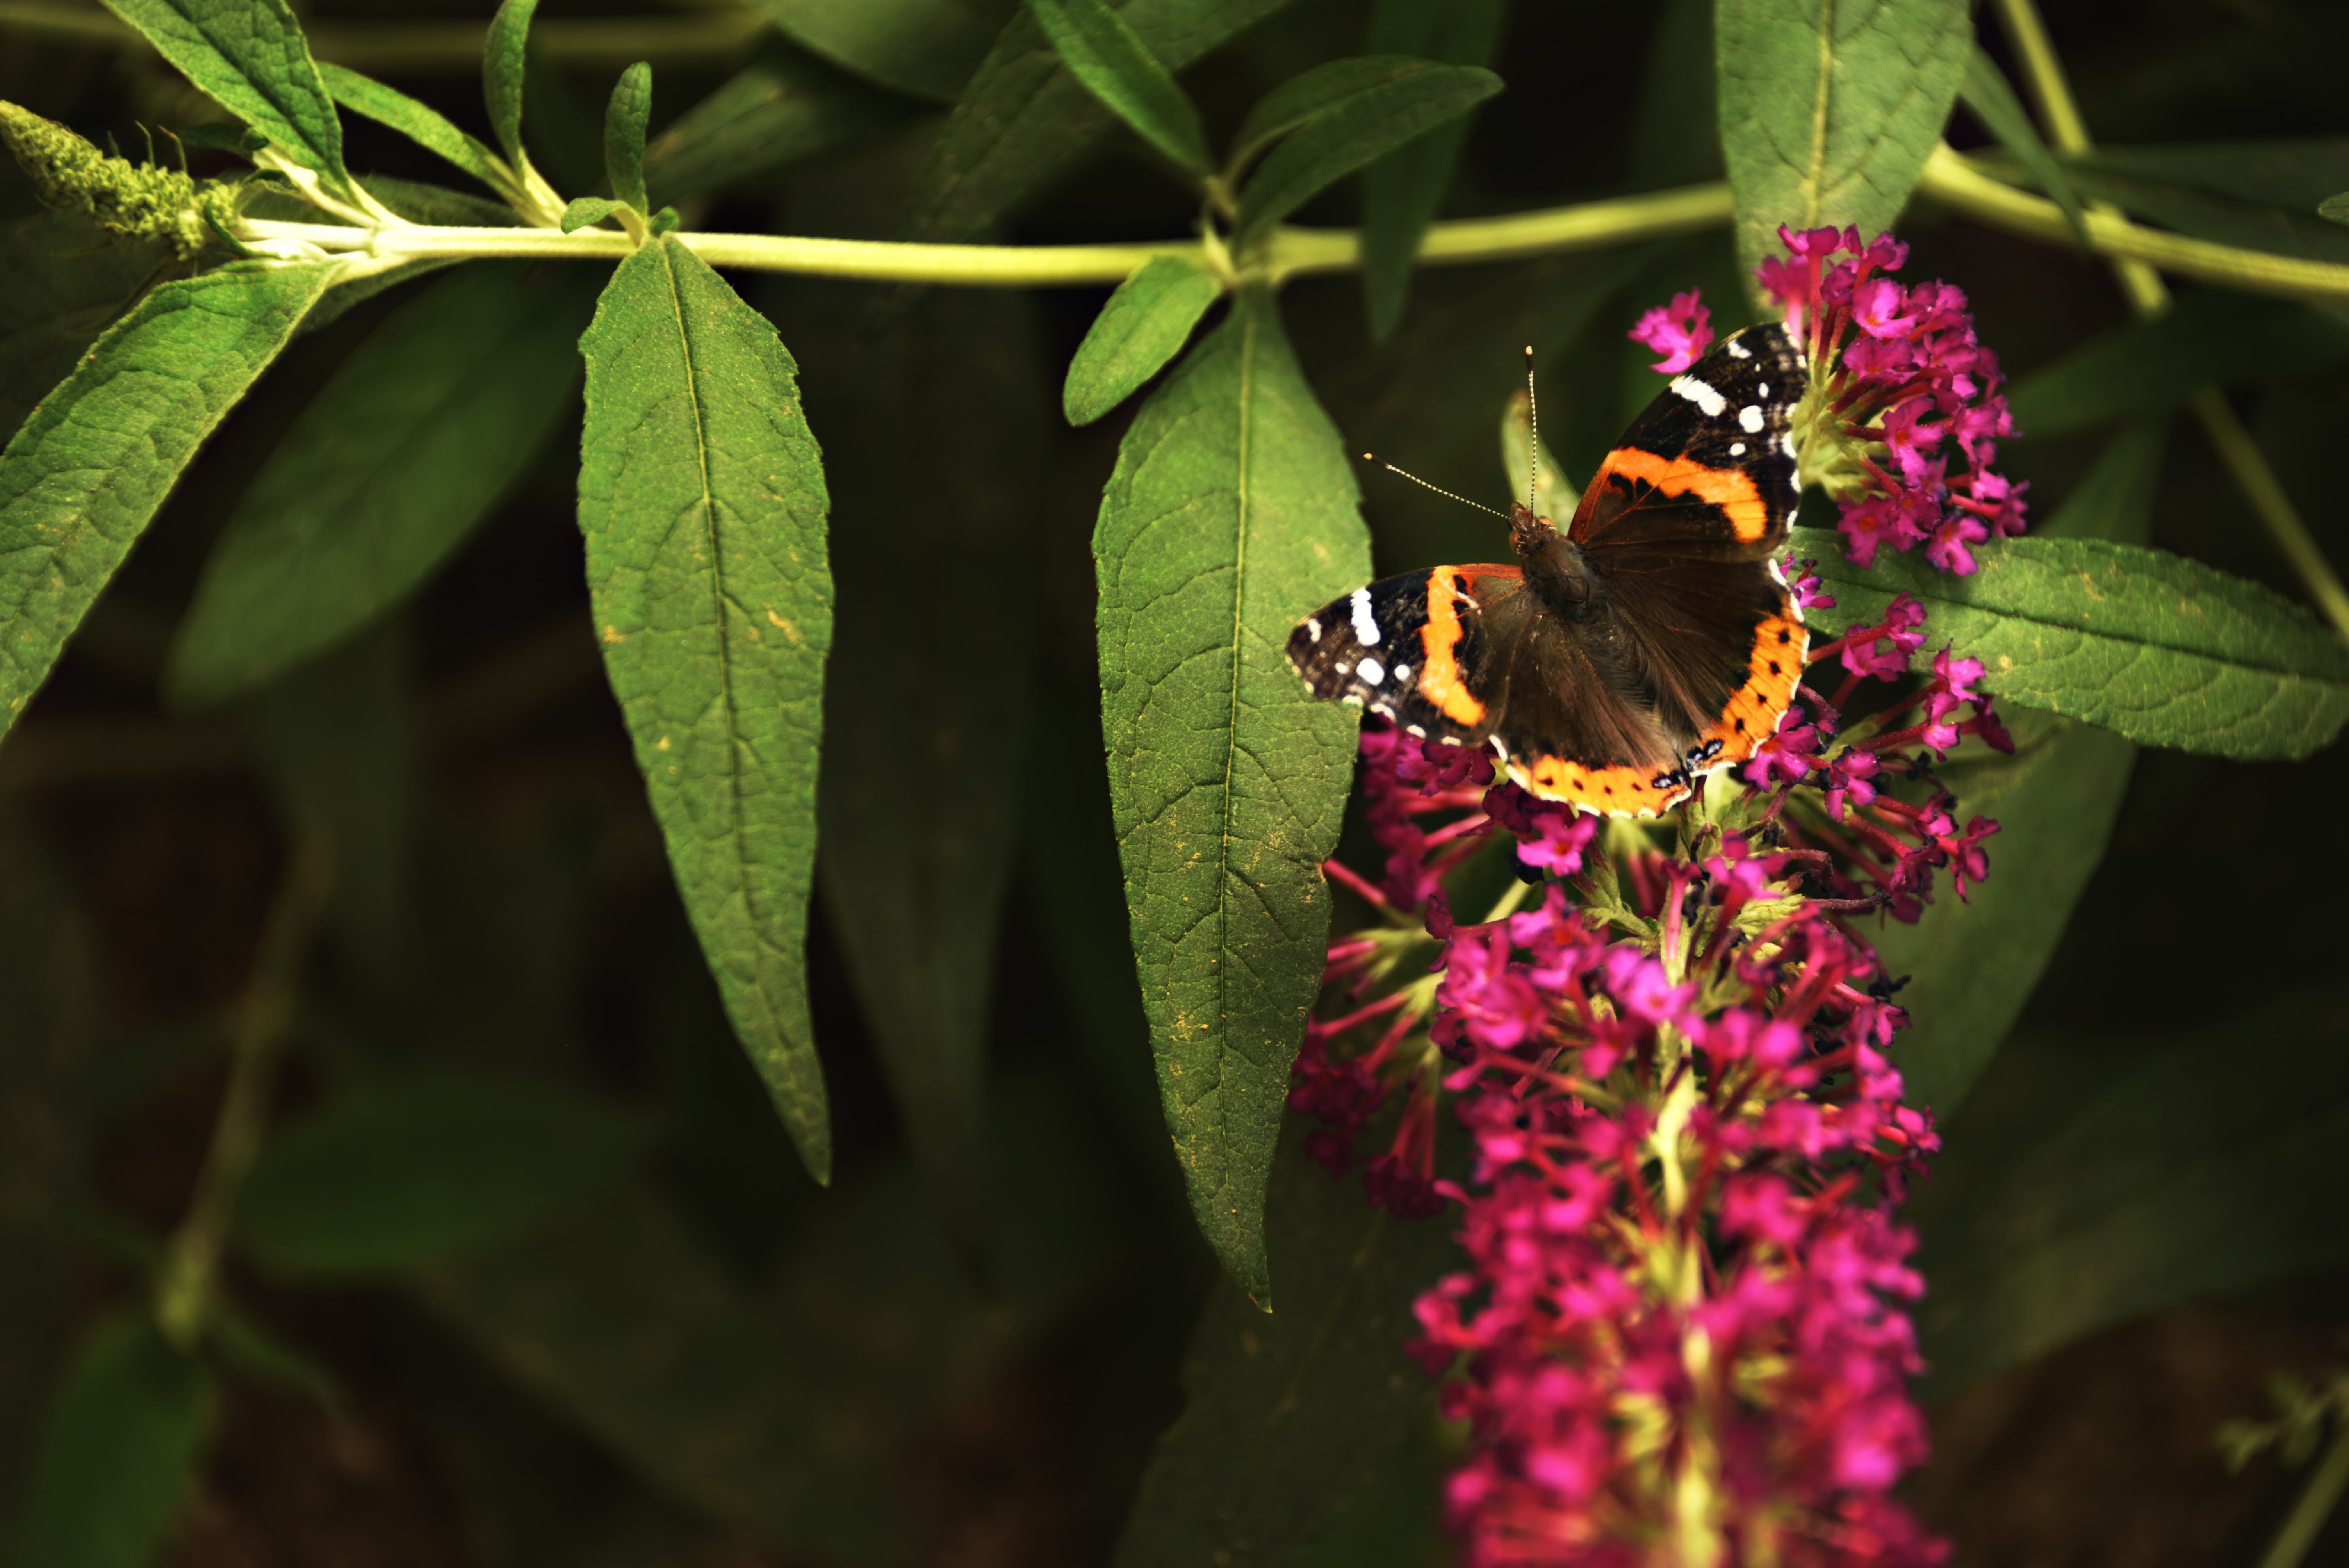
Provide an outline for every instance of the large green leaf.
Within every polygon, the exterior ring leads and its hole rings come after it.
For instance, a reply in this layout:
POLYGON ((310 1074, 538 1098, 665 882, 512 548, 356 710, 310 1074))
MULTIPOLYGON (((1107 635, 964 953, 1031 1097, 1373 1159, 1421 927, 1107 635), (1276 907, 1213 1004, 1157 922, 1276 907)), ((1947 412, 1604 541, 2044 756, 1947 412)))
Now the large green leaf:
POLYGON ((793 42, 862 77, 902 93, 942 102, 955 100, 989 47, 991 28, 978 8, 954 0, 753 0, 756 8, 793 42))
MULTIPOLYGON (((1383 340, 1402 318, 1413 260, 1427 227, 1441 206, 1466 142, 1470 124, 1464 117, 1427 132, 1386 155, 1365 170, 1362 190, 1362 254, 1363 285, 1372 336, 1383 340)), ((1455 65, 1488 67, 1499 37, 1504 7, 1501 0, 1375 0, 1367 44, 1368 53, 1413 56, 1455 65)))
POLYGON ((2161 316, 2116 327, 2081 345, 2015 385, 2009 401, 2018 426, 2030 435, 2055 434, 2124 417, 2166 410, 2184 401, 2201 385, 2228 386, 2258 377, 2320 369, 2349 357, 2349 325, 2304 306, 2213 291, 2195 291, 2161 316))
POLYGON ((240 500, 210 558, 175 642, 166 684, 179 700, 210 702, 250 689, 347 636, 410 594, 466 540, 533 458, 571 400, 579 377, 575 341, 601 278, 593 268, 537 269, 518 263, 477 263, 439 281, 388 316, 297 416, 240 500))
POLYGON ((6 663, 0 666, 1 729, 14 721, 50 671, 63 645, 145 527, 202 439, 275 357, 333 275, 333 267, 241 263, 157 288, 106 332, 65 383, 49 395, 0 455, 0 554, 8 563, 0 579, 0 624, 5 624, 6 663))
POLYGON ((641 212, 648 212, 644 170, 647 131, 652 99, 651 71, 648 64, 639 61, 623 72, 609 98, 605 125, 605 173, 616 199, 641 212))
POLYGON ((109 244, 106 233, 80 213, 45 211, 0 226, 0 430, 13 435, 40 400, 68 376, 97 337, 156 273, 164 257, 160 243, 109 244))
POLYGON ((808 1009, 803 944, 814 848, 814 809, 824 661, 832 635, 832 593, 825 543, 826 498, 818 450, 801 409, 792 359, 771 328, 673 236, 648 242, 618 268, 581 344, 588 366, 579 504, 596 627, 684 900, 738 1029, 812 1174, 829 1180, 832 1141, 808 1009))
POLYGON ((187 1491, 213 1405, 213 1379, 203 1363, 166 1345, 150 1317, 136 1314, 109 1317, 69 1362, 47 1425, 23 1516, 11 1536, 12 1563, 37 1568, 150 1568, 187 1491))
POLYGON ((647 147, 645 169, 650 201, 665 204, 765 172, 898 122, 912 109, 904 100, 874 88, 808 54, 779 44, 667 126, 647 147))
POLYGON ((1179 166, 1202 178, 1211 171, 1211 157, 1198 110, 1165 67, 1104 0, 1028 0, 1031 13, 1051 40, 1063 63, 1093 96, 1153 147, 1179 166))
POLYGON ((1116 1554, 1118 1568, 1215 1564, 1221 1568, 1273 1568, 1316 1541, 1357 1499, 1429 1406, 1433 1386, 1403 1348, 1414 1334, 1412 1302, 1458 1261, 1446 1219, 1407 1222, 1367 1203, 1358 1181, 1330 1177, 1291 1136, 1276 1164, 1268 1221, 1281 1268, 1281 1309, 1268 1319, 1228 1280, 1218 1284, 1199 1321, 1184 1369, 1187 1408, 1161 1439, 1116 1554))
POLYGON ((1144 405, 1123 443, 1095 531, 1104 732, 1134 945, 1167 1118, 1202 1229, 1244 1290, 1269 1305, 1261 1209, 1291 1062, 1319 984, 1330 907, 1320 864, 1332 851, 1351 773, 1352 713, 1311 700, 1286 661, 1285 640, 1297 621, 1369 576, 1367 541, 1346 451, 1295 362, 1268 294, 1251 291, 1144 405))
POLYGON ((2330 743, 2349 716, 2349 647, 2306 610, 2264 587, 2161 552, 2100 541, 2017 538, 1979 547, 1980 570, 1970 577, 1942 574, 1920 557, 1887 557, 1865 572, 1844 561, 1836 534, 1797 529, 1794 548, 1814 558, 1839 603, 1826 619, 1835 627, 1877 619, 1899 592, 1911 592, 1929 610, 1928 644, 1915 656, 1920 669, 1944 643, 1984 663, 1986 688, 2013 702, 2096 724, 2137 742, 2242 758, 2297 758, 2330 743))
POLYGON ((1934 1398, 1954 1394, 1979 1378, 2109 1323, 2178 1302, 2334 1269, 2349 1262, 2349 1193, 2338 1151, 2349 1131, 2349 1016, 2335 997, 2291 994, 2229 1022, 2168 1037, 2117 1032, 2098 1037, 2025 1034, 2010 1044, 1945 1138, 1946 1151, 1914 1202, 1930 1293, 1918 1316, 1934 1398))
MULTIPOLYGON (((2009 757, 1971 742, 1936 769, 1965 816, 1986 814, 2001 823, 1990 851, 1992 874, 1962 900, 1944 891, 1914 925, 1885 921, 1871 936, 1888 974, 1909 978, 1899 998, 1910 1019, 1896 1045, 1909 1099, 1946 1117, 1956 1109, 2009 1033, 2037 985, 2108 841, 2133 770, 2136 748, 2117 735, 2074 720, 2011 707, 2003 711, 2016 747, 2009 757)), ((2033 537, 2093 538, 2142 544, 2148 532, 2166 433, 2158 421, 2124 429, 2033 537)))
POLYGON ((1735 197, 1739 257, 1747 269, 1777 252, 1777 229, 1854 224, 1867 235, 1891 228, 1942 132, 1973 46, 1970 7, 1961 0, 1718 0, 1714 18, 1719 118, 1726 166, 1735 197))
POLYGON ((235 1220, 237 1239, 246 1252, 274 1271, 302 1275, 361 1275, 395 1272, 490 1245, 616 1177, 646 1146, 649 1130, 641 1117, 599 1099, 548 1083, 454 1076, 359 1087, 335 1103, 273 1135, 241 1191, 235 1220))
POLYGON ((858 342, 853 312, 837 284, 812 288, 806 312, 786 318, 822 399, 814 406, 834 502, 833 560, 840 593, 826 699, 826 760, 820 794, 824 908, 902 1116, 912 1152, 960 1246, 978 1252, 987 1042, 1035 681, 1035 625, 1042 611, 1035 544, 1038 500, 1033 477, 1050 460, 1050 393, 1035 352, 1036 324, 1021 297, 965 291, 926 297, 905 326, 880 342, 858 342), (905 434, 923 430, 926 459, 952 483, 906 483, 905 434), (950 379, 936 374, 938 344, 956 344, 965 367, 950 379))
POLYGON ((1376 84, 1363 87, 1313 116, 1268 153, 1248 177, 1240 200, 1233 244, 1242 247, 1330 185, 1433 129, 1464 116, 1474 106, 1501 90, 1501 78, 1480 67, 1398 59, 1376 84))
POLYGON ((295 161, 317 172, 328 191, 347 196, 356 189, 344 167, 341 128, 333 101, 308 49, 298 18, 285 0, 104 0, 109 9, 136 30, 190 81, 295 161))
POLYGON ((1114 408, 1166 365, 1185 346, 1200 318, 1223 293, 1223 284, 1209 270, 1186 257, 1163 255, 1148 261, 1123 282, 1102 310, 1071 359, 1063 389, 1063 413, 1071 425, 1088 425, 1114 408))
POLYGON ((539 0, 502 0, 488 29, 483 59, 484 99, 492 128, 510 164, 519 170, 529 168, 523 139, 523 129, 528 32, 539 0))
MULTIPOLYGON (((1008 23, 964 90, 918 174, 900 226, 902 238, 927 241, 964 241, 983 233, 1043 184, 1071 168, 1117 121, 1068 70, 1031 15, 1024 8, 1008 23)), ((1129 0, 1117 14, 1169 71, 1179 71, 1243 29, 1283 8, 1291 0, 1129 0)))

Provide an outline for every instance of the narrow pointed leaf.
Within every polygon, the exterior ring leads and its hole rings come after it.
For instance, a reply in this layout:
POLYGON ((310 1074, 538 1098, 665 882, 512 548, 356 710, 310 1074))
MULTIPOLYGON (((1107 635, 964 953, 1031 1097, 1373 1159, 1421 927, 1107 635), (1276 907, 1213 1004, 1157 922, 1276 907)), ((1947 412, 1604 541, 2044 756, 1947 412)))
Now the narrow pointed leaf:
MULTIPOLYGON (((1031 14, 1023 7, 1012 15, 964 90, 929 152, 907 201, 900 236, 921 241, 963 241, 982 233, 1047 182, 1071 169, 1117 122, 1069 70, 1031 14)), ((1168 71, 1180 71, 1239 32, 1286 7, 1292 0, 1127 0, 1117 14, 1168 71)))
POLYGON ((519 170, 528 165, 522 135, 528 32, 539 0, 502 0, 490 25, 485 43, 483 70, 485 102, 493 130, 510 165, 519 170))
POLYGON ((1275 1167, 1268 1225, 1281 1269, 1281 1309, 1268 1319, 1228 1280, 1212 1292, 1185 1360, 1185 1411, 1159 1439, 1113 1561, 1117 1568, 1167 1568, 1208 1563, 1226 1568, 1273 1568, 1309 1545, 1353 1502, 1429 1407, 1433 1386, 1403 1348, 1413 1332, 1412 1303, 1457 1259, 1445 1221, 1405 1222, 1365 1202, 1355 1181, 1330 1177, 1292 1137, 1275 1167))
MULTIPOLYGON (((1385 339, 1402 317, 1415 254, 1453 181, 1471 126, 1465 117, 1427 132, 1381 159, 1365 171, 1362 191, 1362 259, 1364 293, 1373 338, 1385 339)), ((1499 39, 1503 13, 1502 0, 1379 0, 1372 8, 1369 49, 1373 54, 1402 54, 1464 66, 1488 67, 1499 39)))
POLYGON ((107 233, 80 213, 49 210, 0 226, 0 431, 12 436, 47 394, 68 377, 88 348, 156 273, 164 254, 160 242, 109 243, 107 233))
POLYGON ((1153 147, 1179 165, 1204 178, 1212 169, 1212 161, 1199 112, 1168 70, 1104 0, 1030 0, 1030 9, 1065 65, 1092 94, 1153 147))
POLYGON ((619 266, 581 344, 588 369, 579 502, 597 632, 685 903, 744 1047, 759 1068, 811 1172, 829 1179, 831 1147, 824 1089, 809 1017, 803 950, 814 845, 814 790, 832 598, 825 540, 826 498, 819 454, 801 410, 792 359, 770 325, 673 237, 650 241, 619 266))
POLYGON ((913 111, 913 106, 802 51, 780 44, 667 126, 647 147, 646 172, 649 199, 667 202, 745 180, 898 123, 913 111))
POLYGON ((2060 208, 2084 250, 2090 247, 2079 199, 2063 168, 2039 135, 2036 126, 1995 60, 1977 44, 1971 49, 1960 93, 1968 108, 2024 168, 2033 181, 2060 208))
POLYGON ((571 401, 579 376, 575 340, 592 308, 595 272, 576 267, 535 275, 522 263, 476 263, 441 280, 387 317, 305 407, 242 497, 207 562, 172 654, 166 685, 177 700, 209 703, 251 688, 354 633, 416 590, 464 542, 528 465, 571 401))
POLYGON ((1271 88, 1252 105, 1234 137, 1226 173, 1233 179, 1245 173, 1262 154, 1281 139, 1364 92, 1416 73, 1429 63, 1413 55, 1375 55, 1338 58, 1303 71, 1271 88))
POLYGON ((573 200, 566 206, 560 219, 560 230, 566 234, 602 222, 625 204, 614 199, 598 197, 580 197, 573 200))
POLYGON ((1121 284, 1092 325, 1071 360, 1063 390, 1063 411, 1071 425, 1088 425, 1117 407, 1180 352, 1200 318, 1223 293, 1222 284, 1209 270, 1185 257, 1164 256, 1151 259, 1121 284))
POLYGON ((1268 294, 1250 292, 1145 404, 1123 441, 1095 531, 1104 731, 1134 945, 1164 1108, 1201 1227, 1243 1290, 1269 1305, 1261 1211, 1288 1073, 1320 977, 1330 903, 1320 864, 1331 852, 1351 775, 1352 712, 1310 699, 1285 659, 1285 639, 1297 620, 1367 578, 1370 562, 1356 485, 1340 440, 1295 362, 1268 294))
POLYGON ((51 669, 64 645, 146 526, 205 437, 282 350, 336 271, 328 266, 286 267, 243 263, 160 286, 105 333, 68 379, 49 395, 0 455, 0 616, 6 653, 0 670, 0 733, 15 720, 51 669))
POLYGON ((2101 145, 2090 150, 2064 155, 2066 163, 2081 168, 2168 181, 2241 201, 2298 211, 2313 207, 2349 184, 2349 136, 2236 139, 2167 145, 2101 145))
POLYGON ((328 191, 347 194, 356 189, 343 164, 341 127, 332 98, 313 60, 298 19, 285 0, 105 0, 109 9, 146 37, 160 55, 201 89, 294 160, 316 171, 328 191))
POLYGON ((1440 125, 1465 114, 1473 106, 1501 91, 1502 79, 1484 68, 1413 62, 1413 68, 1398 68, 1391 79, 1351 95, 1309 120, 1267 154, 1249 177, 1241 196, 1234 243, 1241 247, 1331 184, 1440 125))
POLYGON ((330 62, 320 62, 317 67, 323 82, 337 105, 399 132, 502 194, 514 187, 512 173, 488 146, 458 128, 436 109, 359 73, 330 62))
POLYGON ((1720 0, 1714 13, 1721 137, 1736 207, 1739 259, 1747 270, 1778 250, 1777 229, 1852 224, 1868 235, 1890 228, 1907 201, 1948 119, 1973 45, 1967 0, 1720 0))
POLYGON ((1547 443, 1534 434, 1530 397, 1523 391, 1514 393, 1505 407, 1500 425, 1500 441, 1505 492, 1512 497, 1530 491, 1529 503, 1539 516, 1554 519, 1572 516, 1579 500, 1576 489, 1568 480, 1547 443))
POLYGON ((2128 324, 2091 338, 2015 385, 2010 402, 2019 428, 2033 434, 2054 434, 2127 416, 2160 412, 2182 403, 2201 385, 2230 386, 2257 377, 2318 370, 2349 358, 2349 328, 2332 315, 2292 304, 2206 290, 2189 294, 2161 317, 2128 324))
POLYGON ((644 165, 647 129, 651 107, 651 67, 640 61, 624 70, 608 101, 604 133, 607 177, 617 200, 640 212, 649 211, 645 189, 644 165))
POLYGON ((172 1349, 145 1315, 128 1314, 108 1318, 65 1367, 62 1387, 48 1418, 28 1495, 11 1531, 12 1562, 45 1568, 150 1568, 187 1493, 214 1401, 213 1379, 202 1361, 172 1349))
POLYGON ((1839 603, 1827 619, 1835 627, 1877 619, 1897 593, 1909 591, 1928 608, 1928 643, 1915 656, 1919 669, 1946 643, 1983 662, 1985 688, 2013 702, 2095 724, 2137 742, 2240 758, 2298 758, 2331 742, 2349 716, 2349 647, 2305 609, 2262 586, 2158 551, 2099 541, 2019 538, 1981 547, 1979 572, 1964 578, 1939 573, 1920 559, 1891 558, 1862 571, 1842 559, 1838 536, 1826 531, 1796 530, 1796 554, 1814 558, 1839 603))
POLYGON ((2349 192, 2341 192, 2329 197, 2320 202, 2316 209, 2319 215, 2334 222, 2349 224, 2349 192))
POLYGON ((954 102, 993 42, 989 26, 977 8, 956 0, 752 0, 753 5, 786 38, 846 70, 899 93, 939 103, 954 102))

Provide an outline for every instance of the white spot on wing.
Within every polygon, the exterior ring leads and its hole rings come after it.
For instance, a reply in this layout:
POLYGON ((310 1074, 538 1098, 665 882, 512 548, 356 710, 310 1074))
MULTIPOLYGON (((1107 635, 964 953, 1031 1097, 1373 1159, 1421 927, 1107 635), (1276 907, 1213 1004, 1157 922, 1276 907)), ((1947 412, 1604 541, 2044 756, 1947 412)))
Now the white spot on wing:
POLYGON ((1729 449, 1730 455, 1733 457, 1741 457, 1745 454, 1747 448, 1746 443, 1741 442, 1733 443, 1729 449))
POLYGON ((1383 683, 1386 672, 1383 666, 1375 657, 1364 655, 1356 665, 1356 676, 1365 684, 1375 686, 1383 683))
POLYGON ((1350 600, 1352 624, 1358 640, 1364 645, 1376 645, 1381 640, 1381 634, 1372 613, 1369 589, 1365 587, 1355 592, 1350 600))
POLYGON ((1769 385, 1765 382, 1758 384, 1758 395, 1765 397, 1769 396, 1769 385))
POLYGON ((1739 427, 1749 434, 1761 432, 1764 427, 1764 417, 1762 408, 1757 405, 1750 405, 1739 411, 1739 427))
POLYGON ((1726 409, 1726 401, 1721 394, 1708 384, 1684 373, 1670 382, 1670 389, 1695 404, 1707 418, 1719 418, 1726 409))
POLYGON ((1726 351, 1733 357, 1740 359, 1747 359, 1752 357, 1752 352, 1733 336, 1725 343, 1726 351))
POLYGON ((1406 733, 1416 738, 1424 738, 1426 733, 1423 726, 1415 724, 1406 726, 1406 733))
POLYGON ((1409 665, 1400 664, 1394 666, 1392 673, 1398 683, 1407 683, 1411 677, 1411 670, 1409 665))
POLYGON ((1790 429, 1780 433, 1779 443, 1785 456, 1792 459, 1797 458, 1797 452, 1792 431, 1790 429))
POLYGON ((1305 624, 1309 640, 1319 643, 1322 635, 1322 628, 1317 617, 1309 617, 1305 624))

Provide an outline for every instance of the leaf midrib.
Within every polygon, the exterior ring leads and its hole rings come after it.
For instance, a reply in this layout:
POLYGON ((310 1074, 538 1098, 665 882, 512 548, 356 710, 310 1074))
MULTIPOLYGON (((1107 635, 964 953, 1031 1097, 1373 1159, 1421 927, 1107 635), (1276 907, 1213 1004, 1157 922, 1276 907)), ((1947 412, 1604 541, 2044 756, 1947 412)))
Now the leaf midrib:
MULTIPOLYGON (((681 294, 672 241, 661 239, 660 259, 667 283, 685 364, 685 384, 696 444, 696 457, 710 562, 716 656, 727 748, 726 776, 729 805, 729 827, 738 869, 754 864, 746 835, 740 747, 740 731, 736 708, 728 624, 725 559, 719 531, 717 501, 710 475, 708 446, 692 338, 681 294)), ((742 872, 733 879, 741 892, 746 921, 754 943, 763 927, 755 906, 754 879, 742 872)))
POLYGON ((1805 191, 1804 221, 1806 228, 1816 226, 1823 200, 1827 132, 1832 86, 1835 0, 1822 0, 1818 31, 1818 82, 1813 116, 1811 153, 1803 181, 1805 191))
MULTIPOLYGON (((1237 734, 1245 663, 1244 614, 1251 512, 1252 405, 1254 364, 1260 317, 1257 311, 1243 300, 1238 376, 1237 461, 1237 517, 1231 646, 1232 655, 1225 774, 1220 803, 1219 854, 1216 868, 1217 962, 1216 965, 1216 1031, 1220 1038, 1216 1073, 1219 1120, 1228 1119, 1229 1108, 1223 1101, 1225 1055, 1233 1048, 1228 1032, 1232 1015, 1228 993, 1232 967, 1229 922, 1236 763, 1239 751, 1237 734)), ((1219 1173, 1218 1191, 1229 1186, 1229 1166, 1219 1173)))
MULTIPOLYGON (((343 181, 339 135, 331 148, 314 144, 313 131, 279 97, 270 85, 245 74, 244 79, 285 124, 294 129, 302 139, 305 150, 317 156, 326 166, 316 170, 324 181, 343 181)), ((207 26, 181 5, 172 4, 172 8, 222 60, 234 68, 237 60, 207 26)))

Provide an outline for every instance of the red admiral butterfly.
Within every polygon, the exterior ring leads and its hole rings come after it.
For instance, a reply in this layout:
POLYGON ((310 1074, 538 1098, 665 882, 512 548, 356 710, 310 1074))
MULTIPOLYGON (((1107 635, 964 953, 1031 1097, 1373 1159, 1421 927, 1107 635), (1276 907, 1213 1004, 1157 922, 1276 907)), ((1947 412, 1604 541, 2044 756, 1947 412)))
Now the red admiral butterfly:
POLYGON ((1807 385, 1806 364, 1784 325, 1768 324, 1733 334, 1654 399, 1602 463, 1564 532, 1520 502, 1508 517, 1517 564, 1444 565, 1375 582, 1308 616, 1288 637, 1288 655, 1316 696, 1361 705, 1415 736, 1493 748, 1516 783, 1537 795, 1619 815, 1655 815, 1688 799, 1701 775, 1746 760, 1784 719, 1803 671, 1809 636, 1779 563, 1800 491, 1790 418, 1807 385))

